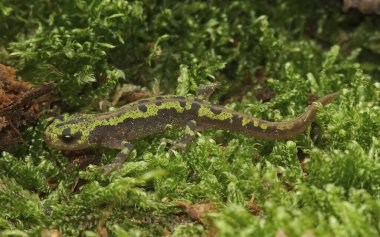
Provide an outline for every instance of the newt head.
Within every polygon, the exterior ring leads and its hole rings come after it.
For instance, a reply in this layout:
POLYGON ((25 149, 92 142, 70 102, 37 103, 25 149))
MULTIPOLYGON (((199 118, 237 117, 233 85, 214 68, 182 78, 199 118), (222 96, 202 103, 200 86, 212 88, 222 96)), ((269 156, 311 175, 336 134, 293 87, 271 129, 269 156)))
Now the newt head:
POLYGON ((45 140, 46 144, 54 148, 61 150, 79 150, 88 148, 93 146, 89 141, 89 135, 91 127, 89 125, 91 120, 89 115, 74 115, 70 116, 66 115, 64 116, 58 115, 53 121, 47 128, 45 132, 45 140))

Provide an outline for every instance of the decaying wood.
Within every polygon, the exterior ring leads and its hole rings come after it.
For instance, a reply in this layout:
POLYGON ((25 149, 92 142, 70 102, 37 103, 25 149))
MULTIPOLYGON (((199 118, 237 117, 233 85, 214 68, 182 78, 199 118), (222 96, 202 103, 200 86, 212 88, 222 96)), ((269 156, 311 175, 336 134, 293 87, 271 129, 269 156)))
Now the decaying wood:
POLYGON ((52 83, 46 84, 39 87, 33 87, 31 83, 16 80, 15 70, 9 67, 0 64, 0 150, 9 150, 15 146, 23 142, 21 134, 22 129, 36 122, 40 112, 40 104, 42 101, 37 100, 41 97, 49 92, 56 86, 52 83))

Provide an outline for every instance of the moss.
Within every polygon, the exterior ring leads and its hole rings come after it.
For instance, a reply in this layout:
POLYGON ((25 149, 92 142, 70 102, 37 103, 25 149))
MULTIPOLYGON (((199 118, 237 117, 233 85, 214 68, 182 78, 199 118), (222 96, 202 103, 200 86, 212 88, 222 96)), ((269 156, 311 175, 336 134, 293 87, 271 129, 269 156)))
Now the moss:
MULTIPOLYGON (((206 235, 215 227, 219 236, 272 236, 276 235, 297 236, 380 236, 380 141, 379 74, 380 48, 378 42, 380 19, 374 15, 364 15, 354 10, 343 13, 339 1, 302 1, 298 0, 264 1, 163 1, 110 1, 92 0, 52 1, 40 0, 31 5, 17 1, 5 0, 0 3, 0 61, 17 68, 19 77, 34 84, 54 81, 57 85, 54 107, 63 112, 98 112, 97 104, 111 99, 116 85, 130 83, 150 88, 158 93, 184 95, 195 92, 202 83, 220 81, 223 87, 211 98, 230 108, 265 119, 280 121, 295 117, 303 112, 311 98, 337 91, 341 92, 339 99, 320 110, 316 122, 305 134, 286 141, 265 141, 219 131, 203 131, 186 151, 168 155, 166 144, 159 141, 164 137, 178 138, 182 132, 172 131, 134 142, 136 149, 121 169, 103 177, 101 167, 94 164, 84 170, 75 169, 61 152, 46 147, 43 142, 43 133, 54 110, 48 109, 38 125, 29 128, 23 135, 25 143, 12 153, 2 152, 0 159, 0 235, 7 236, 39 235, 43 232, 57 230, 66 236, 100 236, 106 232, 111 236, 168 236, 206 235), (219 212, 207 214, 209 226, 199 224, 183 213, 176 200, 194 203, 211 202, 218 206, 219 212), (259 96, 268 90, 271 97, 259 96)), ((101 164, 110 163, 115 157, 115 151, 102 150, 101 164)))

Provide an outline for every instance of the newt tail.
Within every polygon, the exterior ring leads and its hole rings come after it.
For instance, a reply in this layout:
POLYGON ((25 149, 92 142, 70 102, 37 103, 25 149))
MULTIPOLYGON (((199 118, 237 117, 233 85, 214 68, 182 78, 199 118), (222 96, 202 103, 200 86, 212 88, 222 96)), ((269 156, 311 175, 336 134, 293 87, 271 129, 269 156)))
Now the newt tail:
POLYGON ((288 139, 294 137, 303 133, 307 128, 315 119, 318 109, 319 102, 323 105, 327 105, 339 95, 339 93, 333 93, 325 96, 314 102, 306 108, 305 112, 298 117, 294 119, 289 121, 277 122, 272 122, 258 119, 247 116, 250 121, 244 128, 248 128, 246 130, 242 129, 239 129, 241 133, 245 134, 249 136, 263 139, 272 140, 281 140, 288 139), (257 126, 255 126, 255 122, 257 126))

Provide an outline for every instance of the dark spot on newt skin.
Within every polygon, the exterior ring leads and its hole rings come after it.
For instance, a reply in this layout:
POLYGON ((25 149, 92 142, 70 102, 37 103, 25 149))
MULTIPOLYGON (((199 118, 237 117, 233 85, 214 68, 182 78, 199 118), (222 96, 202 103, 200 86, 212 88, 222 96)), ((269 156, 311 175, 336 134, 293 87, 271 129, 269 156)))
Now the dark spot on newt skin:
POLYGON ((71 129, 69 128, 67 128, 63 130, 61 136, 62 141, 66 142, 64 143, 69 143, 73 142, 73 141, 78 139, 81 138, 82 134, 80 131, 79 133, 79 131, 74 134, 71 133, 71 129))
POLYGON ((138 109, 142 112, 147 112, 147 106, 143 105, 139 105, 141 106, 138 106, 138 109))
POLYGON ((54 118, 59 120, 61 121, 64 121, 64 117, 62 115, 58 115, 54 118))
POLYGON ((151 100, 146 99, 142 99, 138 101, 139 104, 143 104, 148 102, 151 100))
POLYGON ((194 101, 191 105, 191 111, 194 113, 198 113, 199 110, 201 106, 199 103, 195 102, 194 101))
POLYGON ((82 136, 82 134, 79 130, 75 135, 76 139, 80 139, 82 136))
POLYGON ((69 128, 67 128, 62 131, 62 135, 63 137, 68 136, 72 135, 71 134, 71 129, 69 128))
POLYGON ((210 111, 217 115, 221 113, 222 112, 221 109, 217 108, 213 106, 210 106, 210 111))
POLYGON ((256 125, 252 122, 250 122, 247 124, 243 127, 241 127, 245 130, 253 131, 262 132, 262 128, 261 130, 260 126, 254 126, 256 125))
POLYGON ((156 96, 154 100, 156 101, 155 105, 157 106, 161 106, 165 98, 160 96, 157 97, 156 96))
POLYGON ((181 107, 184 108, 186 105, 186 101, 182 100, 179 102, 181 107))
POLYGON ((195 98, 194 101, 201 103, 203 102, 204 104, 205 101, 201 99, 197 98, 195 98))
POLYGON ((237 127, 241 127, 242 121, 243 123, 243 118, 238 115, 234 114, 232 117, 232 122, 233 126, 237 127))

